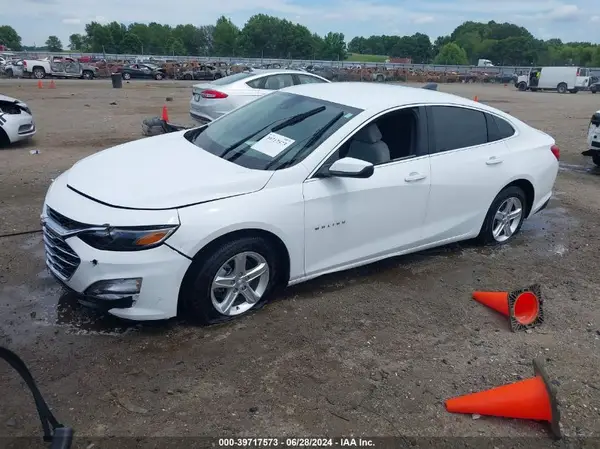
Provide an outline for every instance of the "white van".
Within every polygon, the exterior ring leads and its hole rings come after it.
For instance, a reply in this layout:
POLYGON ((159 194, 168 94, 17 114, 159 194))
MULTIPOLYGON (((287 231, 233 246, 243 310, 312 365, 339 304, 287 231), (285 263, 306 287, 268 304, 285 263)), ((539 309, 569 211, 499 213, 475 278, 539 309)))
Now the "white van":
POLYGON ((494 65, 491 60, 485 59, 479 59, 478 62, 478 67, 494 67, 494 65))
POLYGON ((520 91, 555 90, 560 93, 564 93, 568 92, 575 93, 588 87, 590 79, 590 72, 588 68, 570 67, 539 67, 530 69, 527 74, 519 76, 515 85, 520 91))

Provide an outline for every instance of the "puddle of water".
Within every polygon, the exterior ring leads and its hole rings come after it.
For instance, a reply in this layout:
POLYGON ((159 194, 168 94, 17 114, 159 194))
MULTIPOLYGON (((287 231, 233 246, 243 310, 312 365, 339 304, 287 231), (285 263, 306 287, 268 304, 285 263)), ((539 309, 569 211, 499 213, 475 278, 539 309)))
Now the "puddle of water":
POLYGON ((597 175, 600 175, 600 167, 593 165, 583 165, 571 164, 560 162, 559 166, 559 170, 564 171, 576 172, 581 173, 597 175))
POLYGON ((531 238, 545 237, 550 232, 555 233, 559 231, 565 231, 577 225, 580 222, 571 215, 569 215, 568 210, 562 207, 554 207, 552 208, 548 208, 528 218, 523 224, 521 232, 531 238))

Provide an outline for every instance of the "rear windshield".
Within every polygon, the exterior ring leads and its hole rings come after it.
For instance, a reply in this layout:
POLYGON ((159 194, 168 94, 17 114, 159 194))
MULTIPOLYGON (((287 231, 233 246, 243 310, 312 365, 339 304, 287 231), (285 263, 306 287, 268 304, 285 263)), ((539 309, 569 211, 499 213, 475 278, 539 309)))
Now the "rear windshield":
POLYGON ((216 85, 225 85, 253 76, 253 73, 245 72, 241 72, 239 73, 227 76, 211 82, 211 84, 216 85))
POLYGON ((184 135, 189 141, 202 149, 231 162, 247 168, 263 170, 277 170, 291 166, 301 161, 337 130, 363 110, 349 106, 286 92, 276 91, 251 102, 225 115, 203 128, 197 128, 189 131, 184 135))

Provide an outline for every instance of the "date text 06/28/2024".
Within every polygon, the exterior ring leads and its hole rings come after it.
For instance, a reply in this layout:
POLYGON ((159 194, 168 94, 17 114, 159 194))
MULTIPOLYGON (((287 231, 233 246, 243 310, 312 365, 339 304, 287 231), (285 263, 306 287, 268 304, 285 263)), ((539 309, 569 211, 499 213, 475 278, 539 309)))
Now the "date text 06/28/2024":
POLYGON ((374 441, 370 439, 356 438, 266 438, 220 438, 218 441, 218 447, 310 447, 374 447, 374 441))

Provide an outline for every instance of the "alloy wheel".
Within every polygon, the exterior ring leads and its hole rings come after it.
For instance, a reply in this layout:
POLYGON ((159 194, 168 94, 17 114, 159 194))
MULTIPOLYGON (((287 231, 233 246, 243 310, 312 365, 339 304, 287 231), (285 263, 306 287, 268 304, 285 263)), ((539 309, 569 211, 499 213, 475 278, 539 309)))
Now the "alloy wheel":
POLYGON ((494 216, 492 227, 492 234, 495 240, 500 243, 509 239, 517 230, 521 221, 523 214, 523 206, 521 200, 516 197, 509 197, 501 203, 494 216))
POLYGON ((261 255, 252 251, 246 251, 233 256, 220 267, 212 282, 210 295, 213 307, 221 314, 227 316, 234 316, 242 314, 253 308, 262 298, 269 284, 270 270, 266 259, 261 255))

